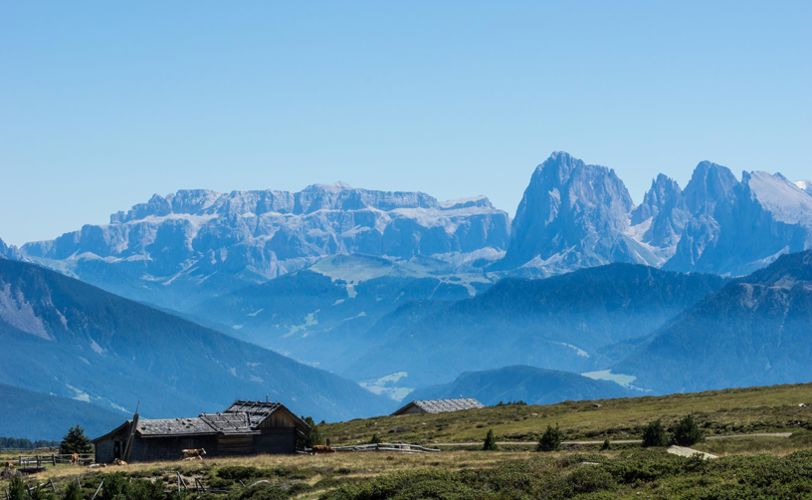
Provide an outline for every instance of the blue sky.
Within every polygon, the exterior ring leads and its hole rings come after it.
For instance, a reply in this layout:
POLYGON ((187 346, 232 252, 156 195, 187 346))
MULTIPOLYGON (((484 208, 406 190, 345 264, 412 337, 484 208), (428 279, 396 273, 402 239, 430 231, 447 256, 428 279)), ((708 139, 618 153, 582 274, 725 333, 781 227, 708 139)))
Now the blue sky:
POLYGON ((299 189, 311 183, 341 180, 358 187, 425 191, 442 199, 484 194, 512 215, 534 167, 555 150, 566 150, 585 160, 615 168, 638 202, 656 172, 666 172, 684 185, 695 163, 706 158, 740 170, 779 170, 792 179, 812 176, 812 2, 682 1, 387 2, 43 1, 0 3, 0 237, 14 243, 50 238, 84 224, 105 222, 110 213, 147 199, 152 194, 197 187, 221 190, 260 188, 299 189))

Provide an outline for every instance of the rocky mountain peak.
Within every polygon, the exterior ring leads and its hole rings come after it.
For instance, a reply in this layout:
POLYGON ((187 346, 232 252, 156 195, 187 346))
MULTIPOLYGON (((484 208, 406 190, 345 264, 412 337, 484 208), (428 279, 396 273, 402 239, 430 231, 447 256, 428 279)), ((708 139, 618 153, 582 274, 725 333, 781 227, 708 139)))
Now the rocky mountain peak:
POLYGON ((683 199, 682 190, 676 181, 663 174, 660 174, 653 180, 650 188, 647 192, 644 197, 643 203, 633 210, 631 220, 631 224, 638 224, 648 219, 657 215, 661 212, 668 209, 682 204, 683 199))
POLYGON ((702 161, 696 167, 689 182, 684 191, 684 198, 687 206, 692 213, 712 213, 717 205, 733 196, 733 190, 739 182, 729 168, 707 161, 702 161))
POLYGON ((5 258, 9 259, 18 260, 21 256, 18 250, 15 246, 6 244, 1 238, 0 240, 0 258, 5 258))
POLYGON ((512 227, 511 241, 503 265, 520 266, 534 259, 543 261, 572 258, 579 260, 585 255, 591 265, 606 263, 612 254, 617 258, 624 251, 617 248, 617 243, 628 224, 628 216, 633 204, 626 187, 613 170, 603 166, 589 165, 565 152, 556 152, 536 168, 518 208, 512 227))

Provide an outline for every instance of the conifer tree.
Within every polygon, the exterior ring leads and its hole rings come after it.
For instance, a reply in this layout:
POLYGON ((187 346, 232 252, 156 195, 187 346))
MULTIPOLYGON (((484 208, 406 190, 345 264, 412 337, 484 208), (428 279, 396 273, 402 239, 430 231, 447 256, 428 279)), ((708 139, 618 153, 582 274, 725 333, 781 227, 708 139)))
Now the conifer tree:
POLYGON ((548 426, 538 443, 537 450, 546 452, 558 450, 560 447, 562 435, 557 423, 554 428, 548 424, 548 426))
POLYGON ((91 453, 93 450, 92 444, 85 434, 83 429, 78 425, 71 427, 60 443, 60 454, 71 454, 75 453, 84 454, 91 453))
POLYGON ((498 448, 494 434, 492 430, 489 430, 484 441, 483 446, 483 450, 488 451, 494 451, 498 449, 498 448))

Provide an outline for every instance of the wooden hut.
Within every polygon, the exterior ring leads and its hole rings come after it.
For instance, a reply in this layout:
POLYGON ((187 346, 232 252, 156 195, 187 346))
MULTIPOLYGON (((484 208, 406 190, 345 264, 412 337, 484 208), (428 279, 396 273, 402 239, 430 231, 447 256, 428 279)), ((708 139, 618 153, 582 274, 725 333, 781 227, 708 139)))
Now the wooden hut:
POLYGON ((431 414, 457 411, 480 408, 485 406, 477 400, 472 398, 459 398, 457 399, 423 400, 414 400, 397 410, 391 415, 425 414, 427 413, 431 414))
POLYGON ((201 413, 197 418, 143 419, 136 414, 133 419, 124 423, 110 432, 94 440, 96 463, 109 463, 118 458, 129 462, 180 459, 184 449, 205 449, 206 456, 243 455, 266 453, 295 453, 297 445, 309 430, 309 426, 280 403, 249 401, 237 401, 221 413, 201 413))

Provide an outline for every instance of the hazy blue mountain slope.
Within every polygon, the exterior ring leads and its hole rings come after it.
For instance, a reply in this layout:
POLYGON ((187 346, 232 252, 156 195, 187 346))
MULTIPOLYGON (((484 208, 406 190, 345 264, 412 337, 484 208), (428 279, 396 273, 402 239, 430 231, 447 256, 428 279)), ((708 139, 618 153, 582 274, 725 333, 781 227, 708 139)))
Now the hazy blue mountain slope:
POLYGON ((72 399, 34 392, 17 387, 0 384, 0 436, 19 437, 34 440, 60 440, 70 427, 80 424, 89 436, 98 436, 108 431, 125 420, 129 415, 119 411, 110 410, 72 399))
POLYGON ((635 385, 660 391, 688 391, 714 388, 812 381, 812 286, 812 250, 781 257, 767 268, 730 283, 714 294, 678 316, 654 334, 632 354, 614 367, 613 371, 636 376, 635 385))
POLYGON ((408 302, 429 300, 446 301, 467 298, 491 284, 483 278, 432 275, 414 266, 408 270, 399 269, 390 261, 380 258, 353 256, 339 256, 328 258, 307 269, 288 274, 262 284, 244 288, 223 296, 206 301, 191 311, 195 316, 221 324, 236 336, 292 356, 296 359, 332 370, 341 370, 366 352, 371 340, 363 333, 382 317, 408 302))
POLYGON ((713 275, 687 275, 667 272, 640 265, 614 264, 540 280, 504 279, 477 297, 444 305, 402 308, 383 319, 366 334, 376 340, 368 353, 342 373, 357 380, 376 379, 393 373, 406 372, 401 382, 414 387, 450 379, 462 372, 520 364, 570 371, 585 371, 596 367, 594 353, 604 346, 646 335, 683 310, 721 287, 724 280, 713 275))
POLYGON ((461 373, 453 382, 419 389, 409 395, 407 399, 435 399, 461 397, 473 397, 487 405, 511 401, 524 401, 529 404, 546 404, 569 400, 583 400, 629 396, 632 392, 614 383, 591 379, 578 374, 555 370, 551 370, 519 365, 490 370, 461 373))
POLYGON ((132 409, 139 400, 146 416, 195 414, 202 410, 218 410, 233 399, 266 398, 282 401, 296 411, 327 419, 335 419, 374 414, 387 410, 386 403, 351 382, 324 371, 300 364, 273 352, 252 345, 34 265, 0 259, 0 340, 5 348, 0 351, 0 382, 43 392, 83 399, 105 407, 132 409))

